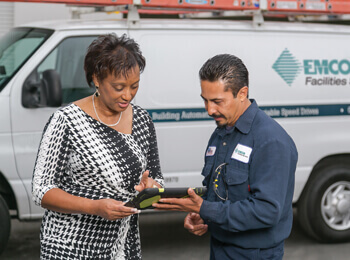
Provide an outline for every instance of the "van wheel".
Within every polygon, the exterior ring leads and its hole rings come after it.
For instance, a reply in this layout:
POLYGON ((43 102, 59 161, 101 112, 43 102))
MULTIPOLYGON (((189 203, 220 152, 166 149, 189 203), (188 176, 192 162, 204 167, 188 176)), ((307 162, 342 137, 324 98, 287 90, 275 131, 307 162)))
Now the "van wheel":
POLYGON ((9 213, 9 210, 6 202, 0 194, 0 221, 1 225, 0 236, 0 254, 2 253, 5 248, 8 241, 9 235, 10 237, 11 221, 9 213))
POLYGON ((341 164, 324 165, 318 168, 303 194, 298 203, 298 220, 305 231, 312 237, 322 242, 341 242, 350 241, 350 164, 339 163, 341 164))

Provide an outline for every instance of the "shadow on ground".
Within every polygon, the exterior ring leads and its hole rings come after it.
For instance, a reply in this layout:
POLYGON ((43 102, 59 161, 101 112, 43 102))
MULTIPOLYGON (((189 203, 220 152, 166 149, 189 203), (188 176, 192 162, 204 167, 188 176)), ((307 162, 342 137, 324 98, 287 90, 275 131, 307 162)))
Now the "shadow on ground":
MULTIPOLYGON (((192 260, 202 260, 209 259, 209 234, 199 237, 192 235, 183 228, 183 220, 187 213, 176 212, 174 213, 141 213, 140 220, 141 240, 143 256, 143 260, 176 260, 181 259, 192 260)), ((286 240, 284 260, 350 260, 350 243, 338 244, 321 244, 306 236, 296 221, 294 221, 293 229, 290 237, 286 240)), ((28 222, 20 222, 17 220, 12 220, 12 230, 10 239, 6 249, 0 257, 1 260, 35 260, 39 259, 39 239, 40 221, 28 222)))

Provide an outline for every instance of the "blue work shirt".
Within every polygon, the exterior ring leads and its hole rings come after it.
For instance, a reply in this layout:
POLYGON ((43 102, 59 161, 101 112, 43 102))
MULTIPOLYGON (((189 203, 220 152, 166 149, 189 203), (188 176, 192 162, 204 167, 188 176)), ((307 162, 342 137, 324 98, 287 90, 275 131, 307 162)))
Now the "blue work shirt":
POLYGON ((293 215, 292 206, 296 165, 298 156, 296 147, 292 139, 280 125, 261 110, 255 101, 251 100, 251 104, 240 117, 232 128, 218 127, 212 135, 209 141, 205 158, 205 165, 202 172, 204 177, 203 185, 207 186, 208 190, 200 210, 200 216, 208 225, 210 233, 216 240, 243 248, 270 248, 276 246, 288 237, 291 231, 293 215), (224 164, 218 172, 214 171, 220 164, 224 164), (217 195, 214 191, 213 181, 217 186, 217 195))

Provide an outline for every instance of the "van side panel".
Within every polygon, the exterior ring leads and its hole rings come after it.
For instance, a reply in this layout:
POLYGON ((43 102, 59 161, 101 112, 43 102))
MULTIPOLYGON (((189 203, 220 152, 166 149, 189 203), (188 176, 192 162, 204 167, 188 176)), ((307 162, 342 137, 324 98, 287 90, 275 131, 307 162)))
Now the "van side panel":
MULTIPOLYGON (((201 100, 198 72, 203 63, 209 58, 217 54, 228 53, 238 56, 246 65, 250 73, 249 97, 255 99, 261 108, 280 123, 293 138, 299 150, 299 160, 296 175, 296 185, 294 201, 297 201, 309 175, 318 161, 329 155, 349 152, 350 142, 350 76, 350 55, 349 51, 350 39, 349 34, 327 33, 314 30, 310 26, 310 31, 298 32, 290 28, 281 29, 275 26, 262 25, 262 29, 256 30, 252 28, 248 30, 237 29, 179 30, 147 30, 131 31, 131 35, 139 42, 147 61, 147 66, 142 78, 139 92, 136 98, 138 104, 156 113, 153 118, 156 124, 160 147, 160 153, 163 170, 166 179, 181 167, 187 174, 193 174, 191 185, 197 181, 196 185, 200 185, 200 173, 203 166, 204 150, 210 135, 215 126, 214 121, 200 121, 204 118, 194 117, 189 121, 181 117, 181 112, 205 108, 201 100)), ((180 178, 175 186, 189 185, 180 178)))
POLYGON ((198 32, 170 30, 166 31, 144 31, 131 31, 130 35, 138 42, 147 61, 147 66, 141 78, 139 91, 135 99, 137 104, 148 110, 154 122, 156 127, 161 165, 167 187, 192 186, 201 186, 202 179, 201 170, 203 166, 205 149, 209 138, 216 126, 213 120, 207 116, 200 94, 200 86, 198 78, 198 71, 202 63, 211 55, 210 48, 198 44, 205 35, 201 36, 198 32), (199 113, 199 116, 191 117, 195 113, 199 113), (192 37, 194 32, 196 36, 192 37))
POLYGON ((18 208, 18 214, 20 214, 19 212, 29 212, 28 196, 27 195, 23 183, 20 179, 18 175, 15 160, 13 148, 10 119, 11 115, 9 107, 9 97, 2 92, 0 95, 0 134, 0 172, 10 184, 12 190, 16 195, 16 203, 18 208))

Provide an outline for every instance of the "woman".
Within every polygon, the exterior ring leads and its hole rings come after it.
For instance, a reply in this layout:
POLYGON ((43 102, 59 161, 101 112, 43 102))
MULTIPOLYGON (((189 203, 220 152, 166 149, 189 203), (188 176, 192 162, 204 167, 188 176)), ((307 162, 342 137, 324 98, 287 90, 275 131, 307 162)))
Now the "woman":
POLYGON ((88 84, 96 86, 95 94, 60 109, 53 114, 44 130, 35 166, 32 186, 33 198, 36 204, 46 208, 41 229, 41 259, 141 259, 139 230, 138 229, 138 210, 124 206, 137 192, 149 187, 161 187, 163 180, 160 169, 155 131, 153 124, 147 112, 139 107, 130 103, 135 96, 139 87, 140 75, 146 64, 137 43, 125 36, 118 38, 114 33, 98 37, 89 47, 83 64, 88 84))

